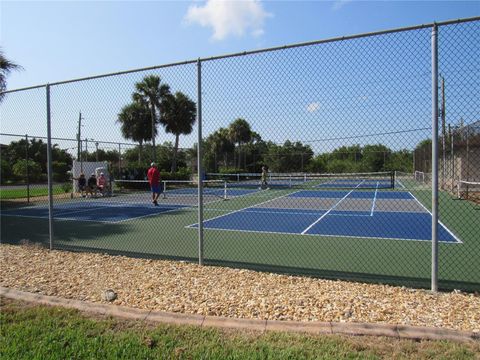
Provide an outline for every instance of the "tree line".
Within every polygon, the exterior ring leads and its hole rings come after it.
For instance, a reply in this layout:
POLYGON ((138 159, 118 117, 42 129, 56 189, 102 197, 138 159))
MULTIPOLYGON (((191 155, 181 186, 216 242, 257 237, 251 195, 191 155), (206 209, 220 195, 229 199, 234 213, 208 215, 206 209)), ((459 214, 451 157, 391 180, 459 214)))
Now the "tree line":
MULTIPOLYGON (((47 143, 39 139, 31 138, 33 139, 22 139, 18 141, 13 141, 8 145, 2 146, 0 162, 0 181, 2 184, 9 183, 27 182, 32 183, 41 183, 47 181, 47 143)), ((73 158, 66 150, 59 148, 59 144, 52 144, 52 177, 55 182, 63 182, 68 180, 69 176, 67 172, 71 169, 73 158)))
POLYGON ((252 130, 246 119, 236 119, 226 128, 220 128, 206 138, 204 145, 204 167, 207 172, 221 172, 225 173, 240 172, 260 172, 262 166, 267 166, 271 172, 303 172, 326 173, 365 172, 394 171, 392 170, 411 172, 413 164, 412 151, 406 150, 395 151, 381 144, 342 146, 331 151, 316 155, 310 145, 298 141, 294 142, 287 140, 281 145, 270 141, 264 141, 259 134, 252 130))

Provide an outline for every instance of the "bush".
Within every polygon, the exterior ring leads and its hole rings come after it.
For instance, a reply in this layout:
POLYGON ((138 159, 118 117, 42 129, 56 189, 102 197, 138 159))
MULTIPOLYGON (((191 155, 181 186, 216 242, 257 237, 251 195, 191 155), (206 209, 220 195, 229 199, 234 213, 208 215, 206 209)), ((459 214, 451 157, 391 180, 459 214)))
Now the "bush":
POLYGON ((66 182, 62 184, 61 187, 64 192, 67 193, 71 192, 73 190, 73 186, 71 182, 66 182))
POLYGON ((26 182, 27 180, 26 173, 27 167, 28 163, 28 183, 40 182, 46 177, 42 173, 42 169, 40 165, 32 160, 26 161, 28 160, 19 160, 13 165, 12 170, 13 168, 13 173, 18 179, 22 179, 26 182))
POLYGON ((13 180, 13 174, 11 166, 9 162, 1 158, 0 163, 0 183, 5 185, 8 181, 13 180))
POLYGON ((53 177, 53 181, 59 182, 63 182, 68 181, 68 180, 70 176, 68 173, 69 169, 70 169, 68 164, 64 162, 53 161, 52 164, 52 168, 53 172, 52 177, 53 177))

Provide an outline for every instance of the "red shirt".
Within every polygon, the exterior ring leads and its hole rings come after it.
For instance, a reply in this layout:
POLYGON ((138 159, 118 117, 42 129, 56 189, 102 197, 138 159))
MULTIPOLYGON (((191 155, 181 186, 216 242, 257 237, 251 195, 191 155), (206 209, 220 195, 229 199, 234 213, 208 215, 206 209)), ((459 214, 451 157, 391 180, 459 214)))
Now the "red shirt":
POLYGON ((97 180, 97 186, 102 187, 104 187, 106 184, 106 179, 105 177, 101 175, 97 180))
POLYGON ((147 177, 150 184, 151 185, 155 185, 159 184, 160 177, 160 173, 157 168, 153 167, 152 167, 148 170, 147 175, 147 177))

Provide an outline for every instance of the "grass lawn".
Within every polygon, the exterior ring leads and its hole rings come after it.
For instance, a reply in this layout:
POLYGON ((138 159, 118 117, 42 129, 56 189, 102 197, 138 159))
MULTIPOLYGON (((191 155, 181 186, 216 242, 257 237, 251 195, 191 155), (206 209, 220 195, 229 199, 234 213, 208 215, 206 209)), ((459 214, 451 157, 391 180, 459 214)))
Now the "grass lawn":
POLYGON ((202 328, 187 326, 175 326, 123 320, 98 316, 86 316, 75 310, 53 307, 40 306, 4 298, 0 298, 0 358, 5 359, 184 359, 361 359, 399 358, 404 359, 476 359, 480 351, 480 343, 458 343, 441 341, 425 341, 419 342, 389 338, 333 336, 326 336, 268 332, 266 333, 202 328))
MULTIPOLYGON (((11 188, 11 189, 4 187, 0 190, 0 200, 6 200, 27 198, 27 190, 26 186, 21 188, 11 188)), ((29 191, 29 196, 33 197, 48 196, 48 187, 45 185, 31 185, 29 191)), ((53 185, 53 195, 65 193, 61 185, 53 185)))

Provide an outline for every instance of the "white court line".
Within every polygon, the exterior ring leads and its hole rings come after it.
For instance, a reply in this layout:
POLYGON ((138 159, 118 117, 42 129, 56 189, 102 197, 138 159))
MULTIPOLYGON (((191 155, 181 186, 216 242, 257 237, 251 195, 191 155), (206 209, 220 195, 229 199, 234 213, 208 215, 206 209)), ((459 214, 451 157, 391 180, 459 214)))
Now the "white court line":
MULTIPOLYGON (((407 241, 423 242, 424 243, 431 239, 420 239, 398 238, 379 237, 371 236, 341 235, 319 234, 307 234, 302 231, 301 235, 341 238, 375 239, 382 240, 407 241)), ((284 232, 278 231, 240 230, 242 229, 222 228, 213 228, 205 227, 206 230, 221 231, 238 232, 251 233, 270 234, 299 235, 299 233, 284 232)), ((204 222, 223 217, 247 209, 254 208, 259 205, 285 197, 289 195, 303 191, 302 189, 289 194, 268 200, 264 202, 219 216, 204 221, 204 222)), ((454 238, 457 242, 451 243, 453 242, 439 240, 439 243, 453 244, 464 243, 453 234, 440 220, 439 222, 454 238)), ((431 214, 430 212, 414 195, 409 192, 413 199, 415 199, 421 206, 424 209, 431 214)), ((349 195, 349 194, 356 189, 353 189, 343 198, 329 210, 329 212, 349 195)), ((370 215, 333 215, 336 216, 357 216, 370 217, 370 215)), ((405 213, 402 211, 385 211, 388 213, 405 213)), ((197 223, 186 226, 186 228, 193 228, 197 223)), ((326 214, 324 214, 321 218, 314 223, 310 227, 319 222, 326 214)), ((209 209, 215 211, 227 211, 229 210, 209 209)), ((263 212, 261 211, 251 211, 254 212, 263 212)))
MULTIPOLYGON (((439 220, 438 219, 438 223, 442 226, 443 226, 446 231, 456 240, 460 243, 463 243, 450 229, 439 220)), ((429 209, 424 206, 411 192, 409 192, 412 197, 432 216, 433 219, 433 214, 431 213, 429 209)))
POLYGON ((335 204, 318 219, 304 230, 301 234, 303 235, 315 225, 319 222, 326 216, 337 206, 346 198, 356 189, 366 180, 362 180, 357 186, 348 193, 341 199, 335 204))
MULTIPOLYGON (((303 234, 303 236, 320 237, 336 238, 340 240, 357 239, 377 240, 402 241, 413 241, 417 242, 428 243, 429 239, 418 239, 400 238, 396 238, 369 236, 342 235, 322 234, 303 234)), ((248 233, 271 234, 277 234, 284 235, 299 236, 299 233, 286 232, 274 231, 250 230, 243 230, 228 228, 205 228, 206 230, 213 231, 224 231, 233 232, 248 233)), ((454 245, 459 243, 455 243, 447 241, 438 241, 441 243, 450 244, 454 245)))
POLYGON ((377 184, 375 192, 373 201, 371 211, 370 216, 373 216, 375 206, 377 197, 379 183, 377 180, 377 184))

